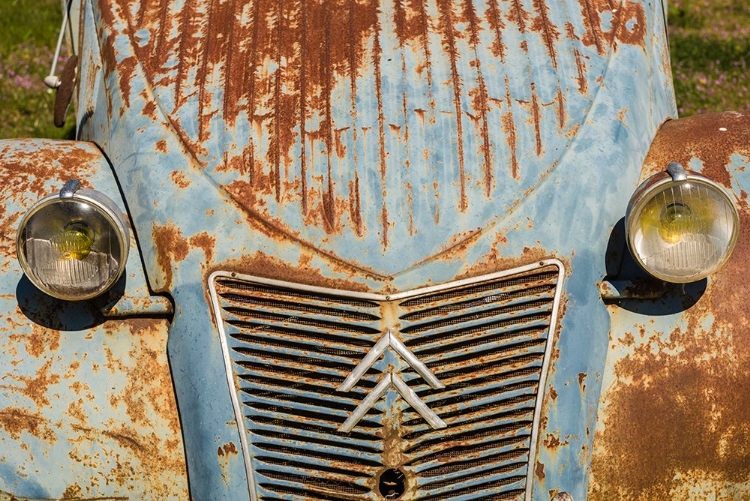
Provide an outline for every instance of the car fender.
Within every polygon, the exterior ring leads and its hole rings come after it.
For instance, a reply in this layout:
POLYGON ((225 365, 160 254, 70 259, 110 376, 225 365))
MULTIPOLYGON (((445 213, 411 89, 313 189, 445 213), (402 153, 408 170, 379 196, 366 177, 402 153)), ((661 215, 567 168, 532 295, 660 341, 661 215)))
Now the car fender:
POLYGON ((141 499, 182 499, 188 497, 183 446, 166 351, 167 336, 171 318, 171 304, 166 298, 150 296, 135 240, 131 237, 131 249, 124 276, 113 289, 96 300, 75 302, 57 300, 39 291, 25 276, 16 258, 16 234, 18 222, 37 200, 60 189, 67 179, 78 178, 83 186, 105 192, 122 210, 125 206, 108 161, 95 145, 83 142, 40 140, 0 140, 0 166, 2 203, 0 207, 0 273, 0 363, 4 368, 0 381, 0 496, 47 499, 131 496, 135 494, 141 499))
POLYGON ((634 269, 626 254, 615 284, 631 283, 614 294, 612 289, 602 288, 612 320, 592 466, 591 499, 747 498, 750 494, 750 465, 746 459, 750 443, 750 422, 746 419, 750 400, 750 308, 747 301, 746 263, 750 257, 750 207, 746 198, 750 187, 750 113, 726 113, 694 116, 665 123, 654 140, 644 164, 642 179, 665 169, 668 162, 676 162, 721 184, 736 202, 740 217, 740 236, 732 256, 722 270, 700 282, 682 286, 659 283, 634 269))

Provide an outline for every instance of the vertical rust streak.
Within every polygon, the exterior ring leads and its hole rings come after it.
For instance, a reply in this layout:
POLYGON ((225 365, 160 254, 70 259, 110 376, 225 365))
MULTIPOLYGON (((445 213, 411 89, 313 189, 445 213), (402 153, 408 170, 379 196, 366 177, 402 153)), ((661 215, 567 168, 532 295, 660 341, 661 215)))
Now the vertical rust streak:
POLYGON ((555 44, 559 37, 559 32, 554 24, 549 20, 548 7, 546 2, 542 0, 534 0, 534 6, 538 13, 538 17, 534 20, 533 27, 542 33, 546 47, 552 61, 553 68, 557 69, 558 67, 555 44))
MULTIPOLYGON (((553 68, 558 69, 557 55, 555 45, 559 39, 560 33, 557 27, 549 18, 549 8, 546 2, 542 0, 534 0, 534 7, 538 14, 532 24, 533 28, 542 34, 547 51, 551 59, 553 68)), ((559 72, 555 72, 558 74, 557 92, 556 97, 557 105, 558 124, 561 130, 565 123, 565 117, 564 98, 561 85, 559 81, 559 72)))
POLYGON ((382 232, 381 239, 385 248, 388 244, 388 225, 389 227, 387 207, 384 201, 381 211, 381 218, 382 232))
POLYGON ((604 55, 604 48, 601 41, 599 33, 600 29, 600 19, 598 13, 595 12, 591 4, 590 0, 580 0, 582 8, 584 12, 584 23, 587 28, 588 34, 592 39, 597 51, 600 55, 604 55))
POLYGON ((306 128, 307 78, 306 80, 307 62, 306 42, 307 38, 307 0, 301 0, 301 15, 300 52, 300 58, 301 62, 300 69, 300 145, 301 151, 300 166, 302 205, 302 211, 303 215, 307 215, 308 211, 308 188, 307 184, 306 143, 307 139, 306 128))
MULTIPOLYGON (((255 173, 254 156, 254 152, 252 146, 242 153, 242 167, 243 169, 247 168, 248 178, 248 183, 252 188, 255 184, 255 173)), ((240 172, 244 173, 244 170, 240 172)))
POLYGON ((280 123, 282 119, 281 104, 281 97, 282 59, 281 55, 283 32, 283 22, 284 18, 283 9, 283 0, 277 0, 276 23, 276 66, 274 88, 274 129, 273 150, 274 176, 276 202, 280 202, 281 198, 281 142, 280 123))
POLYGON ((323 15, 325 25, 324 42, 324 51, 325 63, 321 69, 321 77, 323 81, 325 114, 324 125, 325 131, 326 153, 327 183, 326 194, 323 199, 323 213, 326 226, 329 231, 333 231, 335 224, 335 214, 334 189, 332 167, 332 160, 335 150, 333 135, 332 100, 332 88, 331 49, 331 17, 328 8, 330 2, 323 2, 323 15))
POLYGON ((531 95, 532 117, 534 124, 535 133, 536 141, 536 152, 537 156, 541 155, 542 151, 541 131, 540 114, 540 107, 537 94, 534 83, 532 83, 531 88, 531 95))
POLYGON ((350 101, 351 103, 350 114, 352 122, 352 145, 350 158, 352 165, 354 176, 354 189, 350 188, 350 196, 354 196, 350 203, 350 215, 358 236, 363 236, 363 231, 358 174, 358 162, 357 145, 358 139, 357 92, 357 86, 356 81, 358 70, 355 41, 355 4, 357 0, 349 0, 348 5, 348 36, 349 40, 348 49, 348 66, 350 82, 350 101))
POLYGON ((558 89, 556 97, 557 104, 558 124, 559 128, 562 129, 564 128, 566 120, 566 113, 565 108, 564 95, 561 87, 558 84, 558 89))
POLYGON ((440 12, 440 22, 443 39, 444 50, 448 53, 451 69, 451 74, 453 90, 453 98, 456 117, 458 157, 459 165, 460 192, 459 199, 459 209, 462 213, 466 210, 468 205, 466 191, 466 178, 464 160, 463 127, 462 119, 461 86, 461 82, 457 64, 458 53, 456 45, 456 36, 454 30, 454 22, 452 10, 452 2, 445 0, 438 0, 438 8, 440 12))
POLYGON ((510 92, 510 85, 509 78, 506 73, 505 82, 506 91, 505 100, 508 110, 503 116, 503 126, 506 133, 507 140, 510 151, 511 163, 511 174, 514 179, 518 179, 518 172, 517 143, 515 124, 512 109, 512 100, 510 92))
POLYGON ((424 1, 416 0, 416 8, 413 5, 410 10, 418 10, 420 22, 420 34, 419 36, 423 49, 427 74, 427 85, 430 92, 430 96, 431 98, 432 86, 432 78, 431 55, 429 44, 429 23, 424 1))
MULTIPOLYGON (((231 82, 235 76, 235 70, 239 69, 241 72, 245 65, 239 64, 237 69, 233 63, 233 56, 235 52, 234 48, 236 45, 236 18, 233 18, 233 22, 227 27, 228 31, 228 46, 233 49, 227 52, 226 58, 226 62, 223 69, 224 73, 224 87, 225 91, 223 95, 223 112, 224 118, 228 123, 233 124, 236 119, 236 111, 231 94, 228 90, 231 86, 231 82)), ((236 17, 236 0, 232 0, 230 6, 230 10, 236 17)))
POLYGON ((493 179, 491 165, 491 147, 488 118, 489 104, 488 94, 486 84, 483 76, 481 62, 477 49, 480 44, 478 33, 479 29, 479 21, 472 0, 466 0, 465 7, 465 18, 468 20, 470 32, 470 42, 474 55, 474 66, 476 70, 479 93, 473 107, 479 110, 481 122, 482 150, 483 157, 482 166, 485 196, 489 197, 493 186, 493 179))
MULTIPOLYGON (((397 31, 397 36, 399 43, 401 63, 402 85, 402 111, 404 119, 404 129, 403 142, 406 153, 406 159, 404 162, 405 172, 409 172, 409 156, 410 134, 408 118, 407 81, 408 76, 407 69, 406 58, 404 54, 404 44, 407 39, 406 18, 405 7, 402 0, 395 0, 394 19, 397 31)), ((413 191, 411 182, 406 182, 407 195, 407 199, 409 210, 409 231, 412 236, 415 231, 413 224, 413 191)))
POLYGON ((349 189, 350 191, 350 205, 349 209, 352 216, 352 221, 358 236, 362 236, 364 233, 363 224, 361 214, 361 202, 358 173, 355 170, 354 175, 354 181, 350 183, 349 189))
MULTIPOLYGON (((166 37, 168 36, 169 30, 167 26, 168 22, 168 16, 170 12, 169 6, 170 2, 166 0, 158 7, 159 17, 155 38, 154 50, 149 60, 156 62, 155 66, 163 67, 168 59, 168 55, 164 49, 164 46, 167 42, 166 37)), ((144 63, 148 63, 148 61, 144 61, 144 63)))
MULTIPOLYGON (((378 136, 380 167, 380 171, 382 182, 382 193, 383 199, 381 213, 381 221, 382 227, 381 240, 384 249, 388 246, 388 229, 387 192, 385 185, 387 166, 385 144, 385 121, 383 105, 382 86, 382 71, 381 66, 382 48, 380 42, 380 33, 381 29, 379 20, 377 19, 378 13, 378 9, 374 6, 369 14, 373 17, 372 24, 374 28, 373 52, 372 57, 374 66, 375 78, 376 96, 378 112, 378 136)), ((357 43, 353 39, 351 43, 357 43)))
MULTIPOLYGON (((209 73, 210 56, 214 50, 213 43, 212 23, 215 17, 215 0, 210 0, 208 8, 208 15, 204 31, 205 39, 205 44, 202 55, 200 68, 196 75, 196 82, 199 88, 198 95, 198 138, 199 142, 203 142, 206 122, 211 117, 205 117, 204 110, 206 83, 206 77, 209 73)), ((184 31, 184 33, 189 33, 192 31, 184 31)))
MULTIPOLYGON (((410 10, 416 10, 419 14, 420 27, 419 34, 419 38, 422 44, 427 76, 428 102, 432 114, 434 117, 435 109, 435 102, 433 94, 433 89, 432 56, 429 44, 429 33, 430 27, 429 20, 424 1, 418 0, 411 0, 416 3, 412 5, 410 10)), ((439 224, 439 208, 438 201, 440 193, 440 187, 437 182, 432 183, 435 217, 435 224, 439 224)), ((423 153, 425 162, 429 160, 429 153, 426 149, 423 153)), ((425 121, 423 110, 420 114, 421 123, 423 124, 423 132, 425 121)))
MULTIPOLYGON (((147 3, 145 2, 140 3, 134 21, 136 22, 130 22, 129 25, 130 31, 135 33, 134 26, 142 27, 146 24, 144 22, 146 11, 147 3)), ((127 17, 130 19, 130 16, 127 17)))
MULTIPOLYGON (((175 108, 179 108, 184 102, 184 97, 182 94, 182 85, 186 78, 188 61, 191 59, 188 55, 188 50, 187 43, 190 37, 180 36, 178 46, 178 59, 177 74, 175 84, 175 108)), ((191 21, 191 8, 186 6, 180 13, 180 32, 191 32, 187 26, 191 21)))
MULTIPOLYGON (((251 42, 249 58, 249 69, 246 76, 248 78, 247 87, 247 94, 248 122, 252 128, 255 120, 256 81, 257 65, 257 59, 260 17, 261 17, 260 10, 261 2, 256 0, 253 6, 251 24, 252 22, 251 42)), ((250 175, 250 185, 253 186, 256 179, 255 172, 255 143, 251 136, 248 147, 248 155, 247 162, 249 163, 250 175)), ((236 106, 238 99, 233 99, 229 106, 236 106)), ((225 96, 229 95, 225 90, 225 96)))
MULTIPOLYGON (((349 31, 348 35, 349 39, 348 48, 349 68, 351 100, 351 108, 350 113, 352 120, 352 144, 356 145, 358 140, 357 111, 357 85, 356 81, 358 72, 358 69, 355 40, 355 4, 357 0, 349 0, 349 11, 348 15, 349 21, 349 31)), ((357 156, 355 145, 352 157, 355 164, 355 172, 357 156)))
POLYGON ((525 34, 527 30, 526 23, 528 19, 528 13, 524 10, 520 0, 512 0, 512 9, 509 14, 509 18, 518 25, 520 33, 525 34))
MULTIPOLYGON (((576 48, 574 51, 574 56, 578 74, 577 81, 578 91, 582 94, 586 94, 588 91, 588 82, 586 78, 586 66, 581 52, 576 48)), ((566 25, 566 34, 569 39, 578 42, 579 40, 575 33, 575 28, 569 21, 566 25)))
POLYGON ((574 52, 578 74, 577 80, 579 92, 585 95, 588 91, 588 81, 585 76, 586 70, 585 63, 582 58, 582 54, 576 49, 574 52))
POLYGON ((503 40, 502 33, 505 28, 505 23, 503 22, 498 2, 498 0, 489 0, 488 5, 488 21, 494 35, 494 39, 491 47, 494 55, 500 58, 502 64, 504 63, 505 57, 505 45, 503 40))
MULTIPOLYGON (((373 54, 372 56, 375 74, 376 94, 378 113, 379 159, 380 157, 380 171, 382 179, 385 179, 386 173, 385 129, 385 121, 383 105, 382 86, 382 73, 381 64, 382 48, 380 44, 380 29, 379 22, 376 20, 374 24, 376 25, 373 47, 373 54)), ((377 17, 377 9, 373 9, 372 15, 377 17)), ((357 43, 353 39, 352 43, 357 43)))

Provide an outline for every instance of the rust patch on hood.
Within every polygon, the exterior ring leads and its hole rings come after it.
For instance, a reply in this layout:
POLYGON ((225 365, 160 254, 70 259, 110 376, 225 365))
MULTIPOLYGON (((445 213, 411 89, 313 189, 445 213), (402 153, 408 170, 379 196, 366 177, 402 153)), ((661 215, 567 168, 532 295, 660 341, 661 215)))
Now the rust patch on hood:
POLYGON ((157 261, 164 275, 164 283, 161 288, 167 289, 171 286, 173 277, 173 268, 174 264, 183 260, 187 257, 189 250, 189 242, 182 234, 179 228, 173 225, 163 226, 158 226, 154 225, 152 228, 152 236, 157 252, 157 261))
MULTIPOLYGON (((274 257, 259 252, 255 254, 222 264, 220 270, 234 272, 272 279, 308 285, 359 292, 372 292, 367 286, 361 283, 344 279, 334 279, 324 276, 318 267, 310 264, 311 255, 302 256, 299 262, 293 265, 274 257)), ((348 268, 340 271, 351 272, 348 268)), ((356 275, 361 277, 361 272, 356 275)))

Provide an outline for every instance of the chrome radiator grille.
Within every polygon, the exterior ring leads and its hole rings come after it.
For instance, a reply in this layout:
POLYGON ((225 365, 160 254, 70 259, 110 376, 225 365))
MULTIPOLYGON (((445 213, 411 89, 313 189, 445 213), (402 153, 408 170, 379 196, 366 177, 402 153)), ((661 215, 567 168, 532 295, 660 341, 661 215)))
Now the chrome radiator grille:
POLYGON ((246 435, 242 436, 252 498, 265 501, 286 499, 340 501, 395 499, 441 501, 520 499, 527 497, 539 402, 555 326, 563 272, 561 263, 551 260, 514 270, 388 296, 319 288, 221 272, 213 274, 209 283, 220 332, 237 418, 246 435))

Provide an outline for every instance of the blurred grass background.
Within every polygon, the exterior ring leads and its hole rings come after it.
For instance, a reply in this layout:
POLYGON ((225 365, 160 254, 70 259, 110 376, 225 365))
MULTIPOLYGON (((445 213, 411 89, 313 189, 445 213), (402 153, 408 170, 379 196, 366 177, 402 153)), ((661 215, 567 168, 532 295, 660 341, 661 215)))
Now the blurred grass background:
MULTIPOLYGON (((750 109, 750 0, 668 0, 670 47, 678 109, 681 116, 711 111, 750 109)), ((0 138, 25 137, 49 137, 58 138, 75 136, 71 116, 64 129, 56 129, 52 123, 54 93, 47 90, 42 81, 48 73, 61 21, 60 0, 0 0, 0 122, 0 138)), ((64 52, 58 65, 61 70, 67 56, 64 52)))
MULTIPOLYGON (((58 129, 52 124, 55 93, 47 89, 43 82, 44 77, 48 75, 62 19, 60 0, 0 0, 0 138, 25 137, 45 137, 60 138, 73 136, 73 119, 69 116, 64 129, 58 129)), ((58 66, 58 75, 67 57, 67 53, 63 53, 58 66)))

